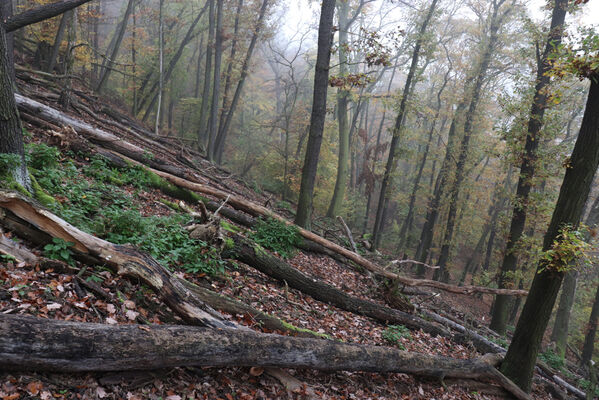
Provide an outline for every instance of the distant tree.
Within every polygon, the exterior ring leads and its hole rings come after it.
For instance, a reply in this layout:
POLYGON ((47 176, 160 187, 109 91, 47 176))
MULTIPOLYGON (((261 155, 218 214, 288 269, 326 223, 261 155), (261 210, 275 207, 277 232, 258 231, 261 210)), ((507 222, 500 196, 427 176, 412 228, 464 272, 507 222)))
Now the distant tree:
POLYGON ((425 36, 429 24, 432 19, 438 0, 433 0, 429 6, 422 22, 420 26, 414 47, 410 68, 407 76, 402 95, 398 113, 393 130, 393 134, 388 157, 381 186, 373 231, 373 248, 378 247, 380 243, 385 205, 392 176, 397 164, 396 156, 407 110, 407 105, 411 95, 415 81, 421 49, 425 41, 425 36))
POLYGON ((296 224, 305 228, 309 228, 310 222, 315 181, 326 114, 326 105, 329 76, 329 68, 333 35, 333 22, 335 7, 335 0, 322 0, 318 39, 317 59, 315 69, 313 101, 308 140, 302 172, 301 184, 295 222, 296 224))
POLYGON ((596 292, 586 332, 585 339, 581 356, 581 363, 583 367, 587 367, 592 358, 593 354, 599 318, 599 287, 598 285, 596 292))

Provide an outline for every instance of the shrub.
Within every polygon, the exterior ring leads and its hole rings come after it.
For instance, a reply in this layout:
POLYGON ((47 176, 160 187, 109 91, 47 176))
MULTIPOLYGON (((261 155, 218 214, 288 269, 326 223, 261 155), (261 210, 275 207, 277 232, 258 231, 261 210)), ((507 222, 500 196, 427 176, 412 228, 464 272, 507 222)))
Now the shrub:
POLYGON ((382 337, 390 343, 395 345, 401 349, 405 351, 405 347, 400 342, 402 338, 411 340, 412 338, 408 328, 403 325, 389 325, 382 334, 382 337))
POLYGON ((41 170, 47 169, 54 168, 58 165, 58 160, 60 155, 60 151, 55 147, 49 146, 42 143, 39 144, 35 143, 27 145, 27 161, 28 165, 36 169, 41 170))

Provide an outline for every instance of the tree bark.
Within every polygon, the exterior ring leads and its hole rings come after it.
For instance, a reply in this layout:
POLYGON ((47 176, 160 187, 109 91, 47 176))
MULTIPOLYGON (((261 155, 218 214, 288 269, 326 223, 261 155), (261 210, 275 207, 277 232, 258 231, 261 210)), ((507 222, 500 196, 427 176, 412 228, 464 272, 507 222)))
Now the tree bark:
MULTIPOLYGON (((509 234, 504 258, 500 269, 498 287, 505 288, 514 285, 513 280, 509 278, 517 268, 517 246, 524 230, 526 220, 527 206, 535 172, 538 145, 545 111, 550 93, 548 89, 551 78, 549 72, 552 67, 551 54, 558 49, 562 40, 562 32, 568 5, 568 0, 555 0, 548 40, 538 67, 534 98, 531 107, 524 152, 522 159, 520 171, 509 234)), ((509 310, 509 299, 500 295, 496 300, 490 328, 501 334, 505 334, 509 310)))
POLYGON ((20 161, 11 172, 17 184, 27 189, 30 189, 29 177, 26 164, 22 132, 21 122, 15 101, 14 92, 14 82, 12 78, 12 69, 8 54, 7 36, 4 29, 0 24, 0 153, 11 154, 17 155, 20 161))
POLYGON ((317 339, 306 339, 228 329, 216 330, 207 328, 176 326, 144 326, 128 325, 112 326, 104 324, 70 322, 23 316, 0 315, 1 332, 11 332, 0 337, 0 368, 8 370, 22 370, 71 373, 76 372, 141 370, 190 366, 246 366, 308 368, 329 371, 339 371, 400 372, 423 376, 480 379, 490 379, 497 381, 519 399, 529 399, 527 395, 520 391, 494 368, 498 358, 491 356, 470 360, 459 360, 446 357, 411 353, 391 348, 340 343, 317 339))
POLYGON ((577 282, 578 274, 578 270, 573 270, 568 272, 565 276, 562 288, 562 292, 552 331, 551 340, 555 345, 556 354, 564 359, 566 351, 570 314, 571 309, 573 305, 577 282))
MULTIPOLYGON (((595 74, 591 79, 591 85, 581 128, 564 177, 555 209, 544 240, 543 250, 547 251, 552 247, 560 232, 567 225, 577 228, 581 218, 584 206, 589 194, 595 173, 599 164, 599 115, 596 111, 599 107, 599 75, 595 74)), ((564 273, 556 270, 547 260, 542 260, 539 264, 528 296, 518 323, 509 349, 501 368, 503 372, 524 390, 530 391, 533 371, 538 351, 562 281, 564 273)), ((566 13, 562 9, 556 13, 566 13)), ((560 7, 559 0, 555 7, 560 7)))
MULTIPOLYGON (((12 33, 6 33, 6 53, 8 61, 8 67, 10 72, 10 76, 13 82, 15 78, 14 67, 14 38, 12 33)), ((6 19, 12 17, 13 13, 13 0, 6 0, 1 2, 0 3, 0 23, 6 19)))
POLYGON ((425 35, 429 24, 433 16, 438 0, 432 0, 425 17, 420 28, 412 56, 411 65, 406 80, 399 109, 394 128, 389 153, 381 186, 373 231, 372 248, 374 250, 380 245, 383 222, 383 218, 385 202, 388 197, 388 188, 391 183, 393 173, 397 167, 396 153, 399 145, 400 137, 407 111, 407 106, 413 87, 412 83, 416 75, 421 48, 425 40, 425 35))
POLYGON ((328 85, 330 56, 333 37, 333 19, 335 8, 335 0, 323 0, 321 10, 319 28, 317 57, 315 70, 313 99, 309 135, 302 172, 301 183, 295 223, 301 227, 309 229, 312 211, 312 204, 316 175, 326 116, 326 104, 328 85))

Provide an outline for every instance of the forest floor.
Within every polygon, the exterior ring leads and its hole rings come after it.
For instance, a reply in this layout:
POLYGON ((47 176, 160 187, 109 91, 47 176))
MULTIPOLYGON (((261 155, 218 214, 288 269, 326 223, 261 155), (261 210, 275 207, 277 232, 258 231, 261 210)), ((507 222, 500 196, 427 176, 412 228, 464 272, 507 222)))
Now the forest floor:
MULTIPOLYGON (((0 372, 0 400, 29 399, 161 399, 165 400, 317 398, 328 399, 494 399, 511 397, 499 387, 484 382, 447 380, 443 383, 398 373, 325 372, 310 370, 288 370, 290 374, 305 384, 304 389, 289 391, 277 380, 257 368, 179 368, 147 372, 70 374, 0 372)), ((105 268, 85 265, 70 259, 73 269, 43 269, 39 264, 18 263, 0 257, 0 313, 30 315, 45 318, 111 324, 183 324, 181 320, 144 285, 116 275, 105 268)), ((224 270, 215 274, 179 269, 176 274, 190 281, 234 298, 295 325, 345 342, 397 347, 410 351, 465 359, 480 356, 476 350, 430 334, 382 324, 366 317, 356 315, 316 300, 244 264, 225 260, 217 265, 224 270)), ((34 174, 44 189, 53 192, 63 211, 72 205, 84 208, 82 215, 71 215, 73 221, 81 220, 91 224, 100 220, 109 226, 108 209, 129 208, 143 217, 175 217, 180 213, 167 205, 179 202, 158 190, 131 182, 121 185, 108 181, 92 168, 93 160, 62 150, 56 169, 39 171, 34 174)), ((370 278, 351 266, 321 255, 299 251, 286 261, 303 272, 318 278, 353 296, 385 304, 380 289, 370 278)), ((423 295, 411 297, 412 302, 434 310, 443 310, 461 320, 474 319, 484 324, 492 298, 488 296, 463 295, 427 290, 423 295)), ((254 192, 235 177, 197 157, 199 180, 235 193, 260 204, 266 204, 271 196, 254 192)), ((22 92, 56 107, 57 95, 46 87, 42 88, 33 75, 21 74, 20 85, 22 92)), ((30 134, 26 141, 33 143, 52 143, 52 130, 25 123, 30 134)), ((5 230, 3 236, 19 241, 37 255, 47 255, 48 251, 5 230)), ((143 148, 147 142, 113 126, 110 131, 143 148)), ((226 315, 231 318, 260 332, 265 330, 246 315, 226 315)), ((110 116, 102 113, 103 122, 93 121, 81 110, 72 115, 106 129, 110 116)), ((534 384, 532 396, 536 399, 552 398, 544 386, 534 384)), ((159 148, 151 148, 152 153, 181 164, 159 148)), ((116 227, 103 227, 108 239, 116 237, 116 227)), ((101 105, 81 102, 99 111, 101 105)), ((173 146, 177 141, 165 140, 163 146, 173 146)))

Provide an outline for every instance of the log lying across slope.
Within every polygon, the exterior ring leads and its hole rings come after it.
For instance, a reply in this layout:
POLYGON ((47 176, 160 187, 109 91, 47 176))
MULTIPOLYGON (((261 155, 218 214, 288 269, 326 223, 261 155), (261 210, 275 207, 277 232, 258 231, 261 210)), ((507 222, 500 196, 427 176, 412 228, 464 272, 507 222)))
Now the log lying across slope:
MULTIPOLYGON (((96 128, 43 104, 17 94, 16 99, 19 108, 36 117, 54 124, 70 126, 75 129, 78 133, 99 146, 109 149, 129 158, 142 165, 149 166, 151 171, 180 187, 217 198, 223 200, 228 199, 228 204, 235 208, 254 216, 269 216, 291 225, 291 222, 264 207, 210 186, 192 181, 193 177, 182 169, 157 158, 149 159, 147 151, 137 146, 119 138, 111 133, 96 128)), ((457 286, 431 280, 421 280, 408 278, 384 269, 375 263, 310 231, 300 228, 299 231, 302 236, 352 261, 377 275, 396 280, 407 286, 427 286, 455 293, 470 294, 474 292, 518 296, 527 296, 527 290, 500 289, 472 286, 457 286)))
POLYGON ((346 370, 350 371, 399 372, 439 378, 493 379, 521 400, 530 398, 493 367, 500 360, 494 356, 473 360, 462 360, 402 351, 392 348, 341 343, 327 340, 298 338, 229 329, 219 329, 179 326, 150 326, 128 325, 115 326, 100 324, 67 322, 22 316, 0 315, 0 332, 9 333, 0 335, 0 369, 62 372, 143 370, 185 366, 249 366, 307 368, 330 371, 346 370))
POLYGON ((328 303, 347 311, 369 317, 385 323, 402 324, 414 330, 420 329, 434 335, 450 336, 449 332, 439 325, 426 321, 419 317, 366 300, 351 296, 344 292, 332 286, 311 277, 294 268, 285 262, 267 252, 259 246, 255 245, 250 241, 239 235, 234 235, 234 247, 224 252, 222 256, 232 258, 242 262, 282 282, 286 282, 291 287, 297 289, 317 300, 328 303))

